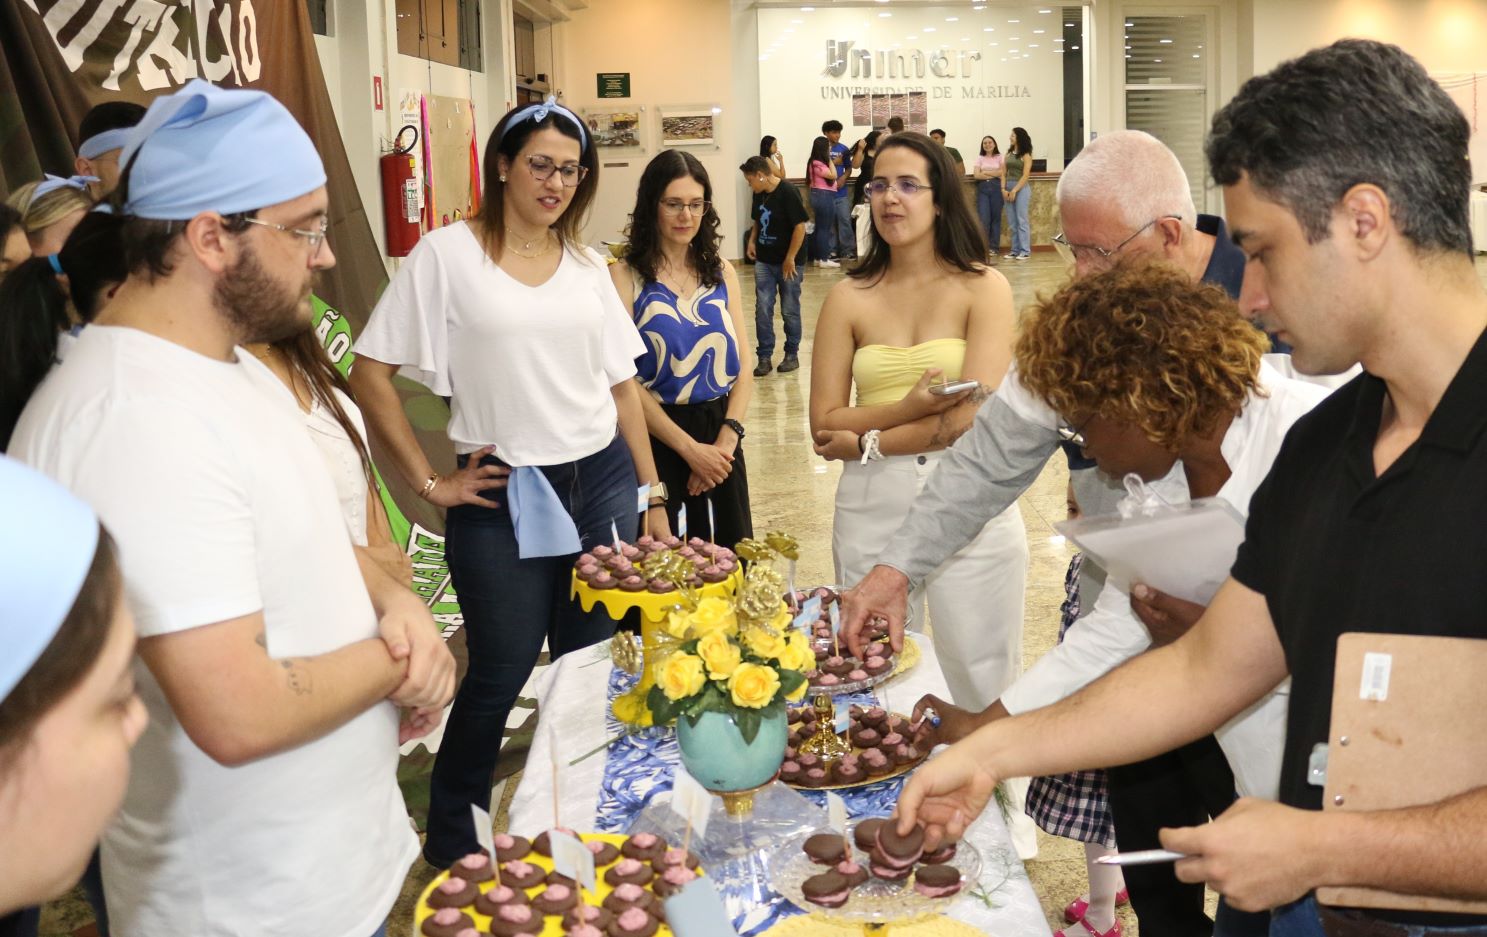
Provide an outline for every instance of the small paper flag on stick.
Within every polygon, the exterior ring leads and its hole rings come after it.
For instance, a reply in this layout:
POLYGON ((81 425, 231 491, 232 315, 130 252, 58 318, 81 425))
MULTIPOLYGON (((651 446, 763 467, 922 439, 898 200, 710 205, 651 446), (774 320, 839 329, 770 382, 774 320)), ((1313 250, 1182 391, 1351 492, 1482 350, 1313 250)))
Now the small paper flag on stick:
POLYGON ((840 833, 846 848, 846 856, 851 857, 851 846, 847 838, 847 810, 844 800, 839 795, 828 791, 827 796, 828 815, 831 828, 840 833))
POLYGON ((480 847, 495 861, 496 852, 493 842, 493 821, 491 815, 483 808, 476 804, 471 804, 472 821, 474 826, 475 836, 480 847))
POLYGON ((638 487, 637 492, 637 513, 644 514, 648 509, 651 486, 648 484, 643 484, 638 487))
POLYGON ((707 500, 707 506, 709 533, 709 543, 715 543, 716 541, 713 499, 710 496, 707 500))
POLYGON ((618 553, 621 551, 622 547, 621 541, 618 535, 616 522, 612 519, 611 523, 612 545, 615 552, 618 553))
POLYGON ((680 540, 685 541, 688 539, 687 509, 685 503, 679 508, 678 515, 678 531, 677 535, 680 540))
POLYGON ((578 882, 581 888, 586 888, 591 891, 596 890, 596 873, 594 865, 594 855, 576 836, 553 829, 549 834, 554 870, 560 875, 565 876, 578 882))

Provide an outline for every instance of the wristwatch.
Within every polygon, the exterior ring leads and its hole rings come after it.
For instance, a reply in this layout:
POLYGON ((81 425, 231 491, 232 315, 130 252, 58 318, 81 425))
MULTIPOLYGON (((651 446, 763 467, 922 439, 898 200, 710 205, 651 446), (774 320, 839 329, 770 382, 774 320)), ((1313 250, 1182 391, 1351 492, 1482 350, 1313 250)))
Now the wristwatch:
POLYGON ((651 507, 664 506, 669 496, 668 489, 664 482, 655 482, 650 485, 648 496, 648 505, 651 507))
POLYGON ((736 419, 728 418, 722 421, 722 425, 726 426, 734 431, 741 442, 746 436, 744 425, 736 419))

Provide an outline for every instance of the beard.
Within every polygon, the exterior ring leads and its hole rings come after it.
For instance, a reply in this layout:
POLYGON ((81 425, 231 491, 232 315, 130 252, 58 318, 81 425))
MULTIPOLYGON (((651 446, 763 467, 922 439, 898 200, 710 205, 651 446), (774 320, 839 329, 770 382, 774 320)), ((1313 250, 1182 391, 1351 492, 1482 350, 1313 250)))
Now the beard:
POLYGON ((314 281, 313 276, 306 276, 302 286, 297 293, 274 278, 264 269, 255 252, 250 250, 214 284, 213 305, 230 325, 238 342, 245 343, 271 343, 294 335, 309 328, 310 322, 306 304, 314 281))

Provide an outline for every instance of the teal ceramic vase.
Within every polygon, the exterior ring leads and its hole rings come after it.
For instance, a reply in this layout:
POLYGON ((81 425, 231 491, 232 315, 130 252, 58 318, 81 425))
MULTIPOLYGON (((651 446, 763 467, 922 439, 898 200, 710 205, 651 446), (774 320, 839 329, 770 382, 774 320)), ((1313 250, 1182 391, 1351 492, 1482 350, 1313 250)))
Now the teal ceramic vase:
POLYGON ((787 718, 782 709, 777 715, 763 718, 759 731, 752 743, 746 743, 732 715, 705 711, 694 727, 685 716, 677 719, 677 730, 681 761, 690 775, 705 788, 716 793, 747 791, 765 784, 777 773, 782 762, 787 739, 787 718))

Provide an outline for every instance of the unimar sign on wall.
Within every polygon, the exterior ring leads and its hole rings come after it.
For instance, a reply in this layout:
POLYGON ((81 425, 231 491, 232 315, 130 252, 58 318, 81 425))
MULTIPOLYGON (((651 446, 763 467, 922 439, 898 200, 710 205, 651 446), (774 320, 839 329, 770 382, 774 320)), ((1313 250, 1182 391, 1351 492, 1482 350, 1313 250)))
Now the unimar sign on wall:
POLYGON ((765 9, 758 12, 760 105, 763 132, 777 137, 791 175, 803 175, 810 145, 824 120, 835 119, 844 123, 843 142, 850 145, 894 116, 902 117, 909 128, 923 132, 940 127, 969 163, 987 133, 1005 150, 1011 127, 1024 126, 1033 138, 1036 156, 1062 166, 1064 55, 1083 56, 1083 49, 1062 50, 1065 15, 1059 7, 894 6, 891 10, 882 7, 765 9))

